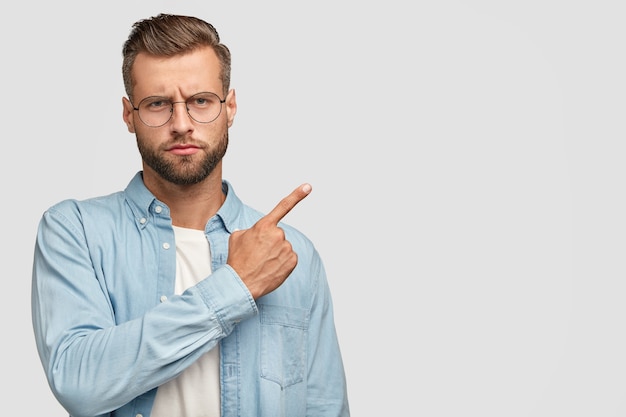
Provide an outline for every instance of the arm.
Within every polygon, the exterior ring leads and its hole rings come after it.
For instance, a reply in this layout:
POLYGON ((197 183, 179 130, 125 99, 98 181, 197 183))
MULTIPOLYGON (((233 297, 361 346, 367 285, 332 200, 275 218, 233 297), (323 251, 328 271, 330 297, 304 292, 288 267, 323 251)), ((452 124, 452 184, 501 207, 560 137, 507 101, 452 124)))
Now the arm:
POLYGON ((314 296, 312 307, 308 339, 308 377, 307 400, 307 416, 316 417, 349 417, 349 411, 346 382, 342 360, 335 328, 332 302, 325 271, 322 262, 315 251, 311 265, 311 276, 316 277, 313 290, 314 296))
MULTIPOLYGON (((78 209, 58 211, 54 208, 45 214, 39 226, 34 256, 32 291, 32 316, 37 346, 51 389, 61 404, 74 416, 91 416, 103 414, 118 408, 132 399, 174 377, 231 331, 236 322, 256 313, 256 306, 251 296, 235 272, 228 265, 213 272, 211 279, 206 279, 180 296, 175 296, 131 320, 118 323, 116 317, 107 282, 96 275, 78 209)), ((129 294, 127 303, 142 302, 129 294)))

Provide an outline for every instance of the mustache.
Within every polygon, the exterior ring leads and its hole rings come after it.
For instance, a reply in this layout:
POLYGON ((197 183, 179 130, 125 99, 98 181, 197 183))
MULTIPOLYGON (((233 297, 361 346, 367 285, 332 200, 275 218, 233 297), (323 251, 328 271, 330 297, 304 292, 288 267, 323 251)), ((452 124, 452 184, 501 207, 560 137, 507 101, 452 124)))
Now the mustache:
POLYGON ((167 142, 162 145, 162 149, 170 149, 175 147, 184 146, 191 146, 199 148, 205 148, 206 144, 196 140, 187 136, 179 136, 167 141, 167 142))

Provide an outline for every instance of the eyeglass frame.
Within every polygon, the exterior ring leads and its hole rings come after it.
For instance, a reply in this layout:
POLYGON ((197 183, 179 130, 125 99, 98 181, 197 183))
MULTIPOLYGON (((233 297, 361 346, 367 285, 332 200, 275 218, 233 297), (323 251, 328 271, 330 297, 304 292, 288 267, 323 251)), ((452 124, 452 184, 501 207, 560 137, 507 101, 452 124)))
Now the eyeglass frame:
POLYGON ((172 101, 168 98, 163 96, 148 96, 139 101, 137 108, 133 103, 129 96, 129 100, 132 106, 133 110, 138 112, 138 115, 141 122, 148 127, 154 128, 158 128, 163 126, 167 124, 171 121, 173 116, 174 104, 184 103, 188 116, 194 121, 198 123, 205 124, 211 123, 217 119, 221 115, 222 111, 222 105, 226 102, 226 98, 222 99, 220 97, 218 94, 208 91, 202 91, 193 94, 183 101, 172 101), (199 121, 192 116, 189 112, 189 108, 187 104, 189 100, 196 96, 202 94, 210 94, 214 95, 218 98, 220 105, 220 109, 218 113, 215 118, 210 121, 206 122, 199 121), (139 111, 139 107, 141 103, 150 98, 162 98, 170 102, 170 115, 168 119, 160 125, 155 126, 147 124, 141 117, 139 111))

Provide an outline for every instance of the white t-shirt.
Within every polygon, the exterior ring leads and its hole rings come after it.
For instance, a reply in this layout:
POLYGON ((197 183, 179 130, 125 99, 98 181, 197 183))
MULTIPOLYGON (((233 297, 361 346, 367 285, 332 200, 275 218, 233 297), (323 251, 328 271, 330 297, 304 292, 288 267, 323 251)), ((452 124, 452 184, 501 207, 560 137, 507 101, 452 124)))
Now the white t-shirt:
MULTIPOLYGON (((206 353, 174 379, 162 385, 158 388, 152 412, 152 417, 220 417, 219 345, 217 345, 213 349, 206 353)), ((176 272, 175 293, 180 294, 188 288, 211 274, 211 260, 209 244, 203 230, 174 227, 176 246, 176 272)))

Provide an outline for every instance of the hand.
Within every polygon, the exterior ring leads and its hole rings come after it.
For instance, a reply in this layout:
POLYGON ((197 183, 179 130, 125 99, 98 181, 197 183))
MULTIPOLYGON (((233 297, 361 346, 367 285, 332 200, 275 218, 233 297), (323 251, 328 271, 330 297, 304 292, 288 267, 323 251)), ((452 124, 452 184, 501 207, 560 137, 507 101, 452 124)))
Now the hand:
POLYGON ((229 241, 229 251, 227 262, 237 273, 255 299, 269 293, 277 288, 282 284, 297 265, 297 255, 293 250, 291 245, 285 238, 284 232, 278 225, 279 221, 310 193, 313 188, 308 184, 303 184, 297 188, 286 197, 282 199, 272 211, 262 218, 253 226, 246 230, 236 231, 231 234, 229 241))

